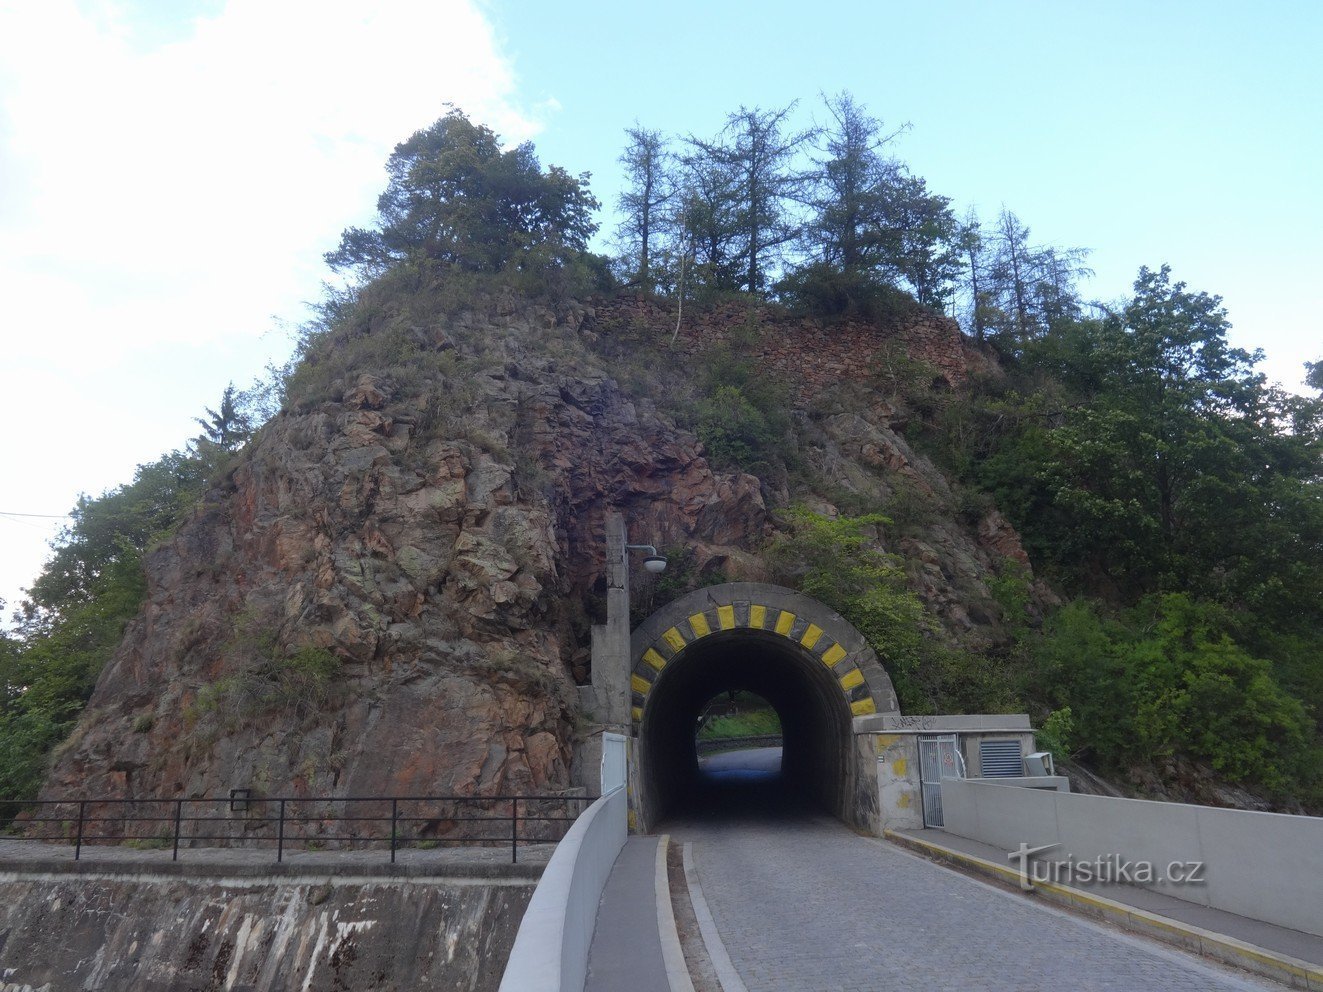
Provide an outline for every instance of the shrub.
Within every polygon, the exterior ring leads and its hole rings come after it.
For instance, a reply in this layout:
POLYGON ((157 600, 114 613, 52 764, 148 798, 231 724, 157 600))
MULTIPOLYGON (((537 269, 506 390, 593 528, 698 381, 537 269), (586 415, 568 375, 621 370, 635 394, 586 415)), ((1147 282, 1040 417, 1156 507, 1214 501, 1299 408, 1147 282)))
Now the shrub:
POLYGON ((921 703, 915 677, 923 654, 924 635, 936 628, 916 595, 908 589, 898 558, 882 551, 876 544, 876 529, 890 521, 878 514, 830 520, 800 508, 788 512, 789 531, 777 536, 767 555, 780 580, 831 606, 864 635, 891 676, 905 711, 921 703))

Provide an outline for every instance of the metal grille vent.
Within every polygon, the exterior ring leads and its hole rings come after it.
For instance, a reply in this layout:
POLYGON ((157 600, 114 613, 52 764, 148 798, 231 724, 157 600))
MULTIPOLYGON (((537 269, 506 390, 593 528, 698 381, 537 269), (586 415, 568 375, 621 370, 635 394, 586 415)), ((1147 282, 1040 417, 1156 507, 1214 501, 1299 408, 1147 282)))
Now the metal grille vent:
POLYGON ((1021 741, 1017 739, 979 741, 981 777, 1017 777, 1023 775, 1023 767, 1021 741))

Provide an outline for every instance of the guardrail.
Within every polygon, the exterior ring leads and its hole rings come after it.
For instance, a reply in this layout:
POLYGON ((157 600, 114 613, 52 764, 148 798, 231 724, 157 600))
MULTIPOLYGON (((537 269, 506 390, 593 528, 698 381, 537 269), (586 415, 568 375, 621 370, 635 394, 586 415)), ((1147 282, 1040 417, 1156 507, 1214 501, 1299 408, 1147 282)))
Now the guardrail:
POLYGON ((568 795, 250 797, 239 790, 226 799, 147 798, 143 799, 82 798, 32 801, 0 801, 0 822, 10 822, 0 839, 70 844, 76 862, 87 845, 124 844, 132 847, 170 849, 175 862, 181 849, 197 846, 273 846, 278 863, 291 847, 355 849, 389 845, 390 862, 395 864, 397 851, 411 847, 428 848, 449 845, 510 847, 512 863, 517 863, 520 843, 557 843, 593 797, 568 795))
POLYGON ((783 742, 782 734, 753 736, 700 739, 696 742, 698 755, 705 755, 724 751, 747 748, 756 748, 782 746, 783 742))

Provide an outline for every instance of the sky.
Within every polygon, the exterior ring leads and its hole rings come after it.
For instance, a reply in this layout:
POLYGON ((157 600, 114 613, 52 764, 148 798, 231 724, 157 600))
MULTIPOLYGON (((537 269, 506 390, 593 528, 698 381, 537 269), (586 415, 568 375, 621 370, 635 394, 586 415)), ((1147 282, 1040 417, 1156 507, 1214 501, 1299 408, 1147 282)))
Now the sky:
POLYGON ((822 119, 821 95, 847 90, 890 126, 910 125, 894 149, 937 192, 990 218, 1005 204, 1029 226, 1035 243, 1091 248, 1086 298, 1124 298, 1140 265, 1171 264, 1174 277, 1224 298, 1237 346, 1265 349, 1268 377, 1299 389, 1303 361, 1323 359, 1323 193, 1315 179, 1323 156, 1323 3, 1279 0, 1259 4, 998 2, 791 2, 549 3, 532 0, 202 0, 0 0, 0 597, 15 605, 42 565, 61 520, 16 514, 65 514, 81 492, 95 495, 132 479, 134 468, 186 443, 231 380, 241 387, 290 353, 294 329, 328 273, 321 259, 345 226, 370 222, 391 147, 456 105, 513 143, 533 139, 543 162, 593 174, 592 189, 609 209, 619 193, 618 157, 631 124, 709 138, 739 106, 778 108, 797 100, 796 121, 822 119))

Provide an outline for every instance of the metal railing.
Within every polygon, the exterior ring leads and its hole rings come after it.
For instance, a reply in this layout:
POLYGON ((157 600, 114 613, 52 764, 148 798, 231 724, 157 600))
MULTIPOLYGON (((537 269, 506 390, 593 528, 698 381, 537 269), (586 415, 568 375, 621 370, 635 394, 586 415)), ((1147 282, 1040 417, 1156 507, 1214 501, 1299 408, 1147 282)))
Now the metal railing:
POLYGON ((512 863, 517 863, 520 844, 559 842, 570 824, 595 797, 574 795, 249 797, 236 789, 229 798, 72 799, 29 801, 0 801, 0 823, 9 823, 0 840, 51 842, 72 845, 75 861, 80 860, 85 846, 120 844, 136 848, 171 849, 171 861, 177 861, 181 847, 273 847, 279 863, 291 848, 354 850, 388 845, 392 865, 401 849, 446 846, 509 847, 512 863))

